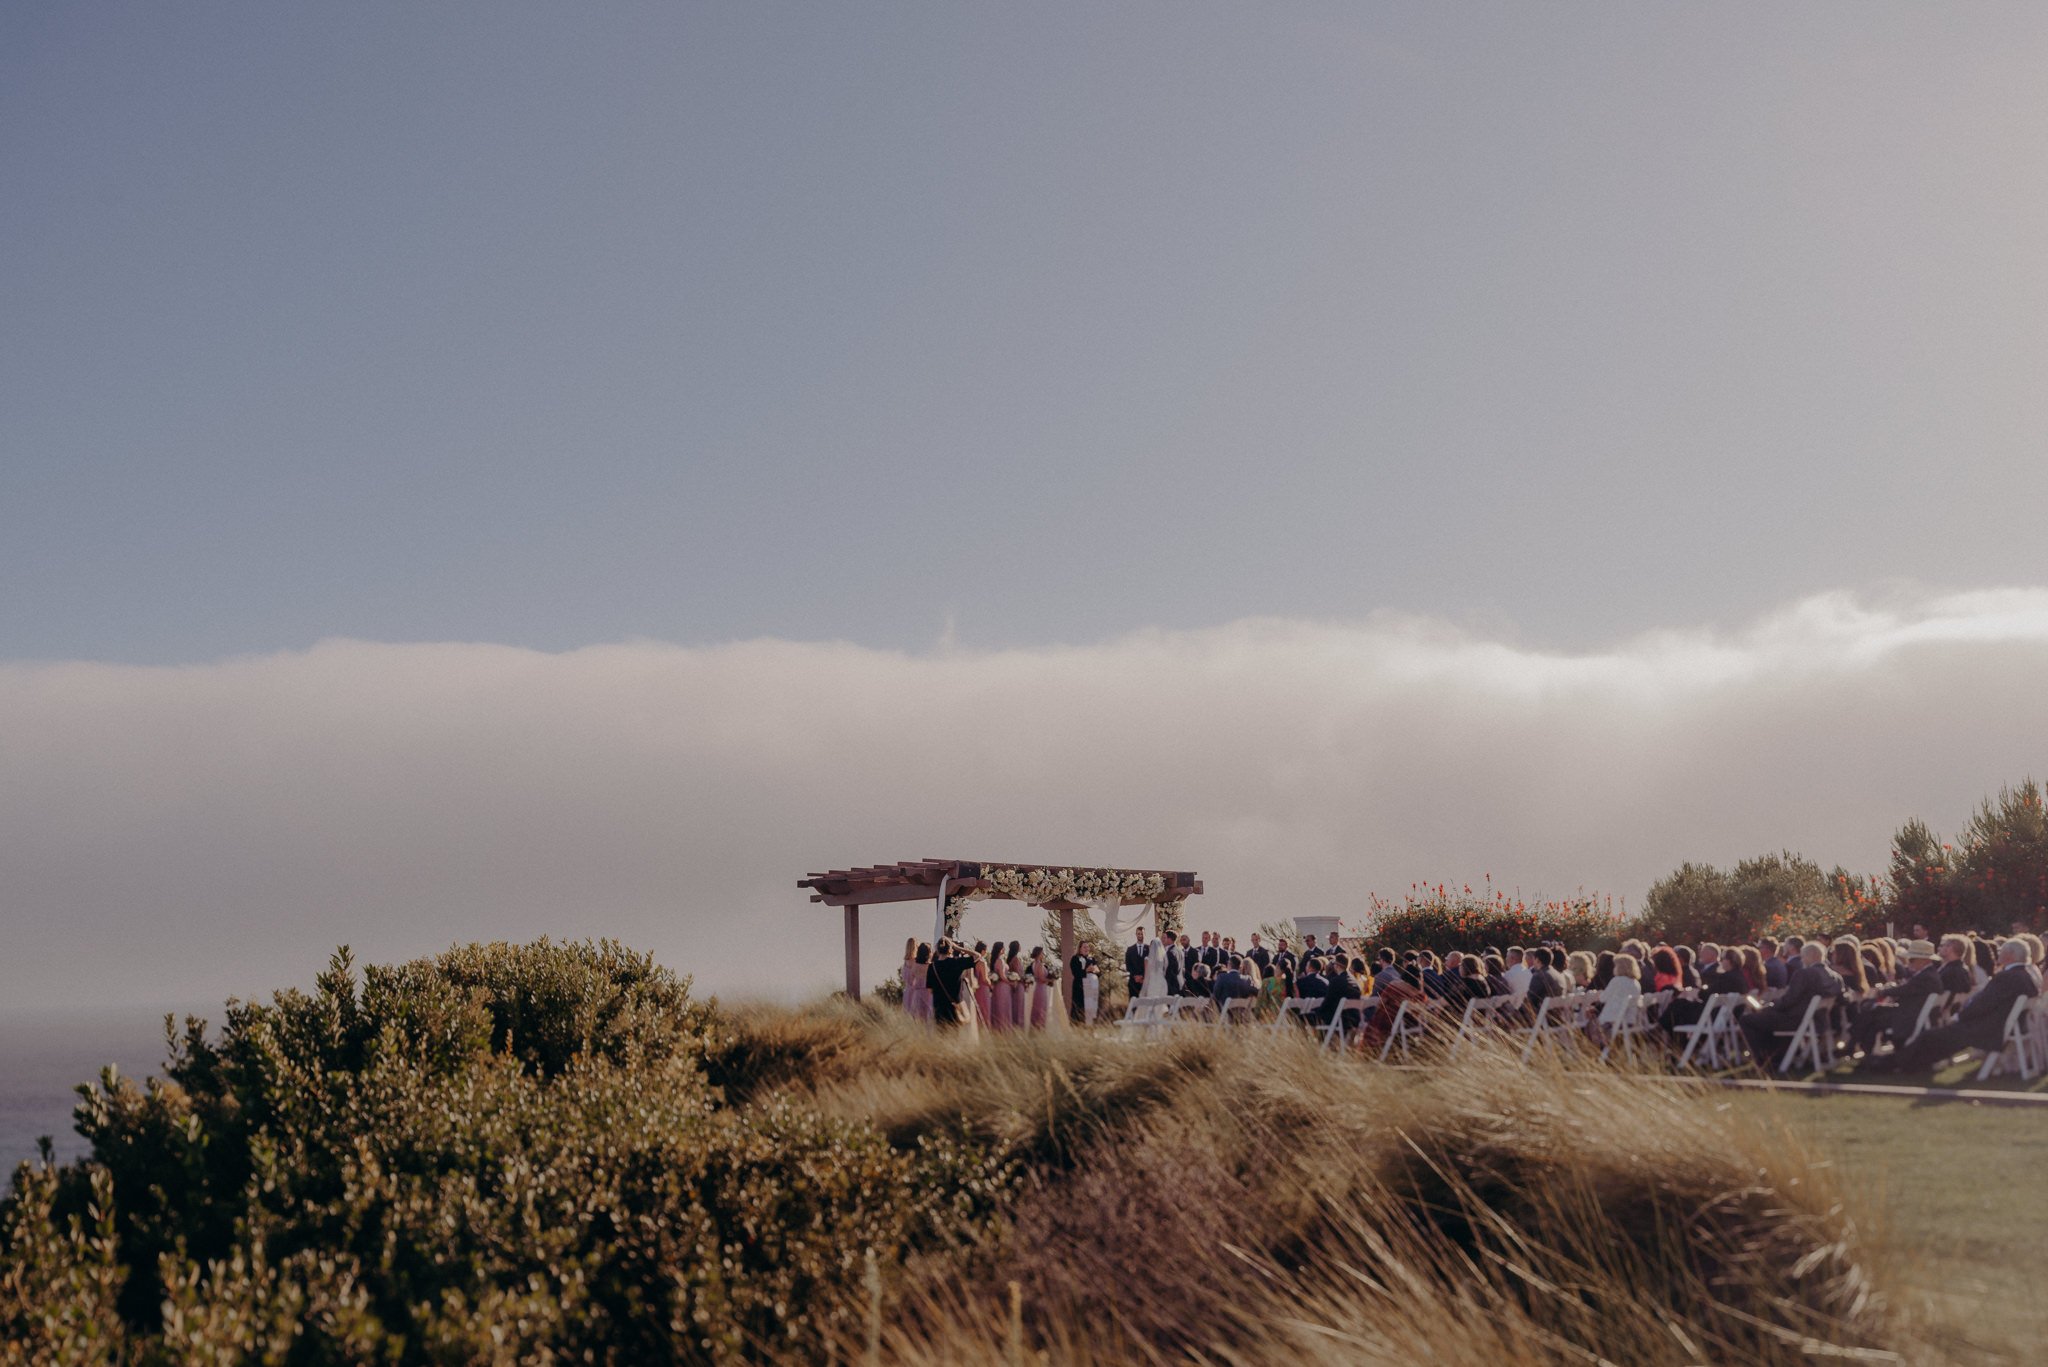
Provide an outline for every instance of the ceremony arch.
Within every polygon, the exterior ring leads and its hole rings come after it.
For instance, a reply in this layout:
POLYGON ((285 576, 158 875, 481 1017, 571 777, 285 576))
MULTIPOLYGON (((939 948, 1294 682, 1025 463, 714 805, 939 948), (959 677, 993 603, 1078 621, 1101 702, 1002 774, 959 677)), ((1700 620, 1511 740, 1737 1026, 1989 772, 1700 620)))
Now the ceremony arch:
POLYGON ((933 940, 958 933, 960 918, 971 902, 987 899, 1011 900, 1056 911, 1059 917, 1061 970, 1076 953, 1074 911, 1098 907, 1111 913, 1103 930, 1115 932, 1115 907, 1151 906, 1158 930, 1177 932, 1185 899, 1204 890, 1194 872, 930 859, 808 874, 797 886, 811 890, 811 901, 843 909, 847 996, 860 996, 859 936, 861 907, 874 904, 929 901, 935 909, 933 940))

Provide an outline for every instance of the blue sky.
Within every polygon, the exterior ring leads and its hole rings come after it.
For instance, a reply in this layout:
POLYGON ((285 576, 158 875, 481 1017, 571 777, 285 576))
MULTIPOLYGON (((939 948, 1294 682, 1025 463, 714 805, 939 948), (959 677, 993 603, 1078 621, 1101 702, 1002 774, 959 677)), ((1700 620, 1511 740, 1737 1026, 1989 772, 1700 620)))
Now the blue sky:
POLYGON ((1731 623, 1807 593, 1908 580, 1950 589, 2038 582, 2048 423, 2048 199, 2031 169, 2048 157, 2048 15, 2018 7, 1226 6, 507 6, 7 6, 0 27, 0 658, 194 662, 324 639, 485 640, 554 649, 641 636, 691 644, 770 635, 908 648, 1073 641, 1264 614, 1346 620, 1393 608, 1571 648, 1666 624, 1731 623))

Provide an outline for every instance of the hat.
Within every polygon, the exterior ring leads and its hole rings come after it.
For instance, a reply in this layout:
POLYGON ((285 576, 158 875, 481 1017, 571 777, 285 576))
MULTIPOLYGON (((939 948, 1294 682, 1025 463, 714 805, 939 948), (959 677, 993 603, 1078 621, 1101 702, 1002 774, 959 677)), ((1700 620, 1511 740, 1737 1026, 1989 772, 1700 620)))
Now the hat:
POLYGON ((1900 943, 1899 950, 1908 959, 1920 958, 1929 959, 1936 957, 1936 946, 1928 940, 1910 939, 1900 943))

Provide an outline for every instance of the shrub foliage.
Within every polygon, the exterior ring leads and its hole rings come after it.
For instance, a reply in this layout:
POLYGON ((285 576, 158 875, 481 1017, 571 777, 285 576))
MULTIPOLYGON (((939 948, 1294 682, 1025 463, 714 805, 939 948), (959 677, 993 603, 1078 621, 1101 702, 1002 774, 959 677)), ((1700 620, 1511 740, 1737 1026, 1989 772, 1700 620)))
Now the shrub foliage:
POLYGON ((1494 887, 1488 878, 1478 890, 1469 885, 1414 885, 1400 902, 1374 897, 1367 929, 1368 939, 1400 948, 1428 948, 1439 952, 1480 950, 1555 941, 1573 948, 1597 949, 1615 943, 1621 925, 1611 899, 1582 893, 1567 899, 1530 900, 1494 887))
POLYGON ((683 980, 614 944, 469 945, 432 959, 357 975, 343 950, 309 993, 283 992, 267 1005, 231 1003, 217 1039, 188 1020, 162 1078, 143 1088, 107 1073, 78 1108, 91 1158, 68 1167, 22 1165, 0 1216, 0 1337, 24 1360, 325 1362, 543 1360, 715 1360, 755 1348, 801 1353, 847 1312, 869 1249, 889 1258, 954 1237, 986 1161, 943 1137, 893 1147, 871 1124, 826 1116, 783 1096, 738 1109, 706 1075, 706 1061, 729 1071, 733 1050, 683 980))

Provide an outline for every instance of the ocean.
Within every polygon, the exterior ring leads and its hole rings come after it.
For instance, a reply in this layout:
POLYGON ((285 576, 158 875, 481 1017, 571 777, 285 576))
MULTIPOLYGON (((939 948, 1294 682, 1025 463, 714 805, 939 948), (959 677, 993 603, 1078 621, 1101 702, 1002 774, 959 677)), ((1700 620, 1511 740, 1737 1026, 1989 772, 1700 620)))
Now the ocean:
MULTIPOLYGON (((75 1086, 96 1080, 103 1065, 114 1064, 122 1074, 138 1080, 161 1071, 164 1059, 163 1019, 167 1010, 175 1011, 182 1020, 185 1010, 160 1006, 123 1006, 36 1011, 0 1010, 0 1174, 11 1174, 17 1162, 35 1157, 39 1136, 50 1136, 60 1158, 76 1157, 87 1147, 73 1130, 72 1111, 77 1101, 75 1086)), ((193 1008, 195 1013, 217 1022, 221 1013, 217 1002, 211 1009, 193 1008)))

